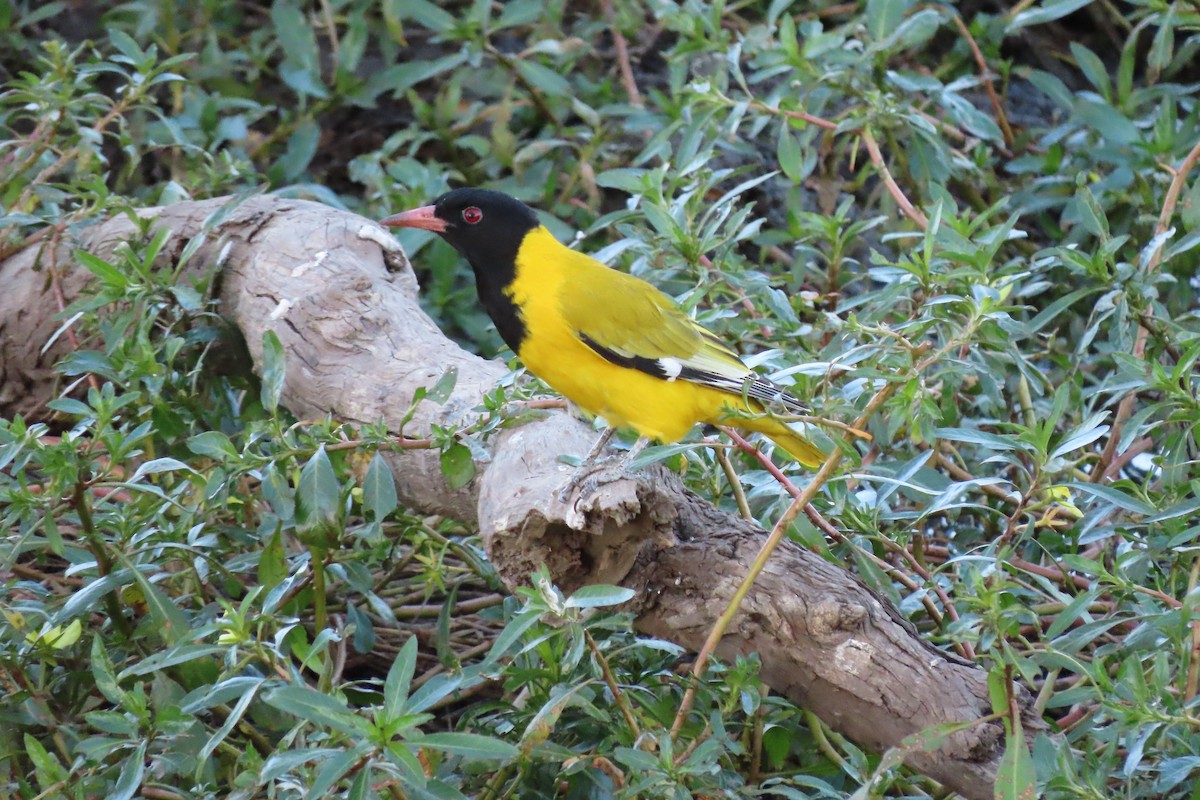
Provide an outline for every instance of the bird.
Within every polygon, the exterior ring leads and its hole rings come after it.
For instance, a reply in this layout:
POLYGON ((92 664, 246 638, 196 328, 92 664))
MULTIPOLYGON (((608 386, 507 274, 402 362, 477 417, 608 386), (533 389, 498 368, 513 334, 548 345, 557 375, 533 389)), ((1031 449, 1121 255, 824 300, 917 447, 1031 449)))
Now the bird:
POLYGON ((800 432, 768 410, 778 410, 787 415, 808 415, 810 409, 795 395, 749 368, 729 345, 690 317, 676 302, 651 283, 612 268, 559 242, 528 205, 506 194, 483 188, 458 188, 442 194, 430 204, 385 217, 382 226, 421 229, 437 233, 471 264, 479 300, 502 338, 529 371, 584 411, 602 418, 608 426, 582 463, 596 460, 616 429, 632 429, 639 437, 624 460, 626 464, 652 440, 669 443, 682 440, 697 423, 724 424, 764 434, 806 468, 817 468, 826 455, 800 432))

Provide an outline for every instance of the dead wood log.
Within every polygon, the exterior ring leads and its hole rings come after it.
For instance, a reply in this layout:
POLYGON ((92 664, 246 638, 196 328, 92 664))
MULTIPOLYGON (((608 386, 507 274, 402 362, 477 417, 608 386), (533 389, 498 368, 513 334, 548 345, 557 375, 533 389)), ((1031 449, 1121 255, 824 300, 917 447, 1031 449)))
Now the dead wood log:
MULTIPOLYGON (((469 422, 481 398, 505 373, 505 366, 470 355, 448 340, 419 308, 415 275, 393 239, 373 222, 314 203, 258 196, 230 210, 227 199, 183 203, 141 212, 173 233, 163 259, 176 259, 190 238, 210 228, 192 263, 220 267, 221 312, 239 328, 256 363, 260 363, 264 331, 276 331, 288 357, 283 403, 300 418, 332 414, 346 421, 398 423, 418 387, 431 387, 448 368, 458 371, 457 385, 446 404, 422 403, 405 433, 419 435, 433 426, 469 422), (203 223, 219 211, 223 221, 203 223)), ((410 451, 388 455, 404 504, 479 525, 493 563, 510 586, 522 583, 543 562, 566 591, 591 583, 617 583, 639 590, 630 606, 640 630, 697 651, 759 548, 765 532, 687 491, 673 474, 658 468, 609 484, 568 507, 554 495, 569 474, 557 456, 584 453, 595 436, 588 427, 560 412, 506 431, 491 441, 491 458, 472 485, 454 490, 441 478, 436 452, 410 451)), ((941 724, 980 720, 991 713, 984 671, 927 645, 891 607, 850 573, 785 541, 751 592, 717 654, 759 653, 766 683, 853 739, 879 751, 898 746, 905 737, 941 724)), ((0 413, 37 415, 56 390, 52 367, 68 345, 61 335, 44 354, 41 350, 61 323, 45 245, 26 249, 0 266, 0 413)), ((932 752, 909 752, 908 763, 969 798, 990 798, 1004 744, 1003 725, 992 719, 957 733, 932 752)), ((69 244, 105 257, 137 230, 129 219, 118 218, 70 232, 55 254, 62 291, 68 301, 85 291, 89 274, 71 264, 69 244)), ((1028 694, 1019 689, 1028 740, 1045 727, 1030 711, 1028 694)))

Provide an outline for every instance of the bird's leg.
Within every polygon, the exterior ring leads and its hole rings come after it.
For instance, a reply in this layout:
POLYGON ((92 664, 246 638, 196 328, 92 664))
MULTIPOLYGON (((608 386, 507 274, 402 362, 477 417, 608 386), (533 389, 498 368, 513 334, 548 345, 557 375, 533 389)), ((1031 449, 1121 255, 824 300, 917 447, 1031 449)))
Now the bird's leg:
POLYGON ((558 492, 560 499, 566 501, 592 471, 595 464, 599 459, 601 454, 611 440, 615 433, 615 428, 609 426, 601 433, 589 451, 576 468, 570 479, 558 492))
POLYGON ((630 466, 636 457, 647 447, 650 442, 649 438, 645 436, 640 436, 631 447, 625 456, 620 466, 621 471, 628 471, 630 466))
POLYGON ((616 429, 612 427, 606 427, 597 439, 577 468, 577 472, 584 471, 596 463, 599 459, 600 455, 609 443, 615 434, 616 429))
POLYGON ((641 451, 649 444, 650 440, 643 436, 639 437, 617 464, 597 468, 596 464, 600 461, 600 454, 616 430, 609 427, 601 436, 567 483, 559 492, 559 498, 565 501, 586 481, 594 487, 615 481, 629 473, 629 466, 641 451))

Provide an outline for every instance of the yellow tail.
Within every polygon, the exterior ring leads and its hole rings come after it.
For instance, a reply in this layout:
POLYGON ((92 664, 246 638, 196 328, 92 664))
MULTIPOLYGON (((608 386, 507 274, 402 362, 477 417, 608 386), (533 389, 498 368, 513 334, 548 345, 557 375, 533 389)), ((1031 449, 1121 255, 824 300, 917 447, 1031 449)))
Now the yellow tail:
POLYGON ((805 467, 811 469, 821 467, 827 455, 802 435, 779 420, 768 417, 760 417, 755 419, 737 420, 736 427, 761 433, 768 437, 805 467))

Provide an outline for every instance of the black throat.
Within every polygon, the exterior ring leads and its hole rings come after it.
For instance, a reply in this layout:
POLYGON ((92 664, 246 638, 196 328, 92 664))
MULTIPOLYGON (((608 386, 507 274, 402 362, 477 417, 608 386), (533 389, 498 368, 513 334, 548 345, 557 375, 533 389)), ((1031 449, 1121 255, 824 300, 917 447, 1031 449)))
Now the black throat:
POLYGON ((498 192, 484 189, 464 188, 448 192, 435 200, 436 216, 446 222, 446 228, 441 234, 471 265, 475 275, 478 298, 506 344, 518 355, 528 332, 519 307, 514 303, 509 291, 516 277, 518 255, 527 235, 540 227, 537 216, 528 206, 516 199, 498 192))
POLYGON ((526 326, 519 308, 513 300, 509 292, 511 285, 515 279, 517 249, 513 248, 511 253, 501 252, 499 248, 493 248, 480 258, 467 255, 475 275, 477 292, 480 302, 495 325, 501 337, 513 352, 518 354, 527 334, 526 326))

